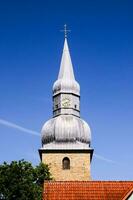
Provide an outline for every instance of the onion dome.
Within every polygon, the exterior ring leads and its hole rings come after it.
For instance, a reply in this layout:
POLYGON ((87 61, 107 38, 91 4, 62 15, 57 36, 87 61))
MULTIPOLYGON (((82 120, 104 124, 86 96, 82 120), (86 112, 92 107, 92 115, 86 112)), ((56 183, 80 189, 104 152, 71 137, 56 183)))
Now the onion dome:
POLYGON ((64 149, 69 143, 74 145, 74 147, 78 146, 80 149, 79 144, 79 143, 82 144, 83 143, 87 145, 88 148, 90 146, 91 138, 91 133, 89 125, 83 120, 79 118, 72 115, 61 115, 57 117, 51 119, 45 123, 42 129, 42 144, 45 146, 47 146, 47 144, 52 143, 51 147, 52 149, 54 144, 54 146, 58 144, 61 146, 62 143, 64 149))
POLYGON ((54 83, 53 88, 53 95, 55 95, 62 92, 63 93, 73 93, 79 95, 80 95, 80 87, 78 83, 75 79, 73 69, 72 63, 71 59, 67 42, 67 39, 65 38, 64 46, 62 56, 60 67, 60 69, 57 81, 54 83))

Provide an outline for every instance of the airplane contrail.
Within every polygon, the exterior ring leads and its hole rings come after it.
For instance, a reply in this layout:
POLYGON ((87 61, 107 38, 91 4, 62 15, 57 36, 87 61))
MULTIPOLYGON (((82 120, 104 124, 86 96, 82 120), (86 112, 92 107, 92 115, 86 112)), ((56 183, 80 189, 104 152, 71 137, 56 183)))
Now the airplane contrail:
POLYGON ((16 124, 8 121, 6 120, 0 119, 0 124, 2 124, 2 125, 16 129, 29 134, 31 135, 38 136, 40 137, 40 133, 37 132, 23 127, 16 124))
POLYGON ((94 157, 103 161, 107 161, 106 162, 114 164, 118 164, 118 163, 110 159, 106 158, 103 156, 96 154, 94 154, 94 157))

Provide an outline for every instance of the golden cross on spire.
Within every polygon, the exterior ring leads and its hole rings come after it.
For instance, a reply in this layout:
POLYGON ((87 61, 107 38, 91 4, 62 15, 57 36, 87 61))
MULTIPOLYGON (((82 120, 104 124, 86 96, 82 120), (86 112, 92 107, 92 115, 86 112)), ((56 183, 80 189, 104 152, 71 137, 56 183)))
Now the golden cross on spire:
POLYGON ((65 23, 64 27, 64 28, 65 29, 60 31, 65 33, 64 34, 65 38, 67 38, 67 33, 72 31, 67 29, 67 25, 65 23))

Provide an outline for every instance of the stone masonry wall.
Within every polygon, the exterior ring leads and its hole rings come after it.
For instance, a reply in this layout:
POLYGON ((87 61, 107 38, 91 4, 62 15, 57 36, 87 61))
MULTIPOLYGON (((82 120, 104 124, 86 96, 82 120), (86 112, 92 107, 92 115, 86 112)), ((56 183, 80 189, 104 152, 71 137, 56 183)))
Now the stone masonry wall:
POLYGON ((48 164, 50 168, 50 171, 55 181, 73 181, 77 180, 82 181, 86 181, 91 180, 90 171, 90 153, 52 153, 44 152, 46 153, 42 153, 42 162, 48 164), (62 161, 64 157, 68 157, 70 160, 70 169, 68 169, 64 170, 62 166, 62 161))

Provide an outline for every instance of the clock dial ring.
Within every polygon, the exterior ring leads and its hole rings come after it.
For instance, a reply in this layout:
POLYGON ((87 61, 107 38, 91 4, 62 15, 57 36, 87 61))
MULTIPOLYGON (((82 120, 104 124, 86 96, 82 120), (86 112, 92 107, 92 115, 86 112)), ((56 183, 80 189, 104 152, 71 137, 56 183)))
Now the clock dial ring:
POLYGON ((63 98, 62 102, 62 106, 66 108, 66 107, 70 107, 70 99, 68 98, 63 98))

